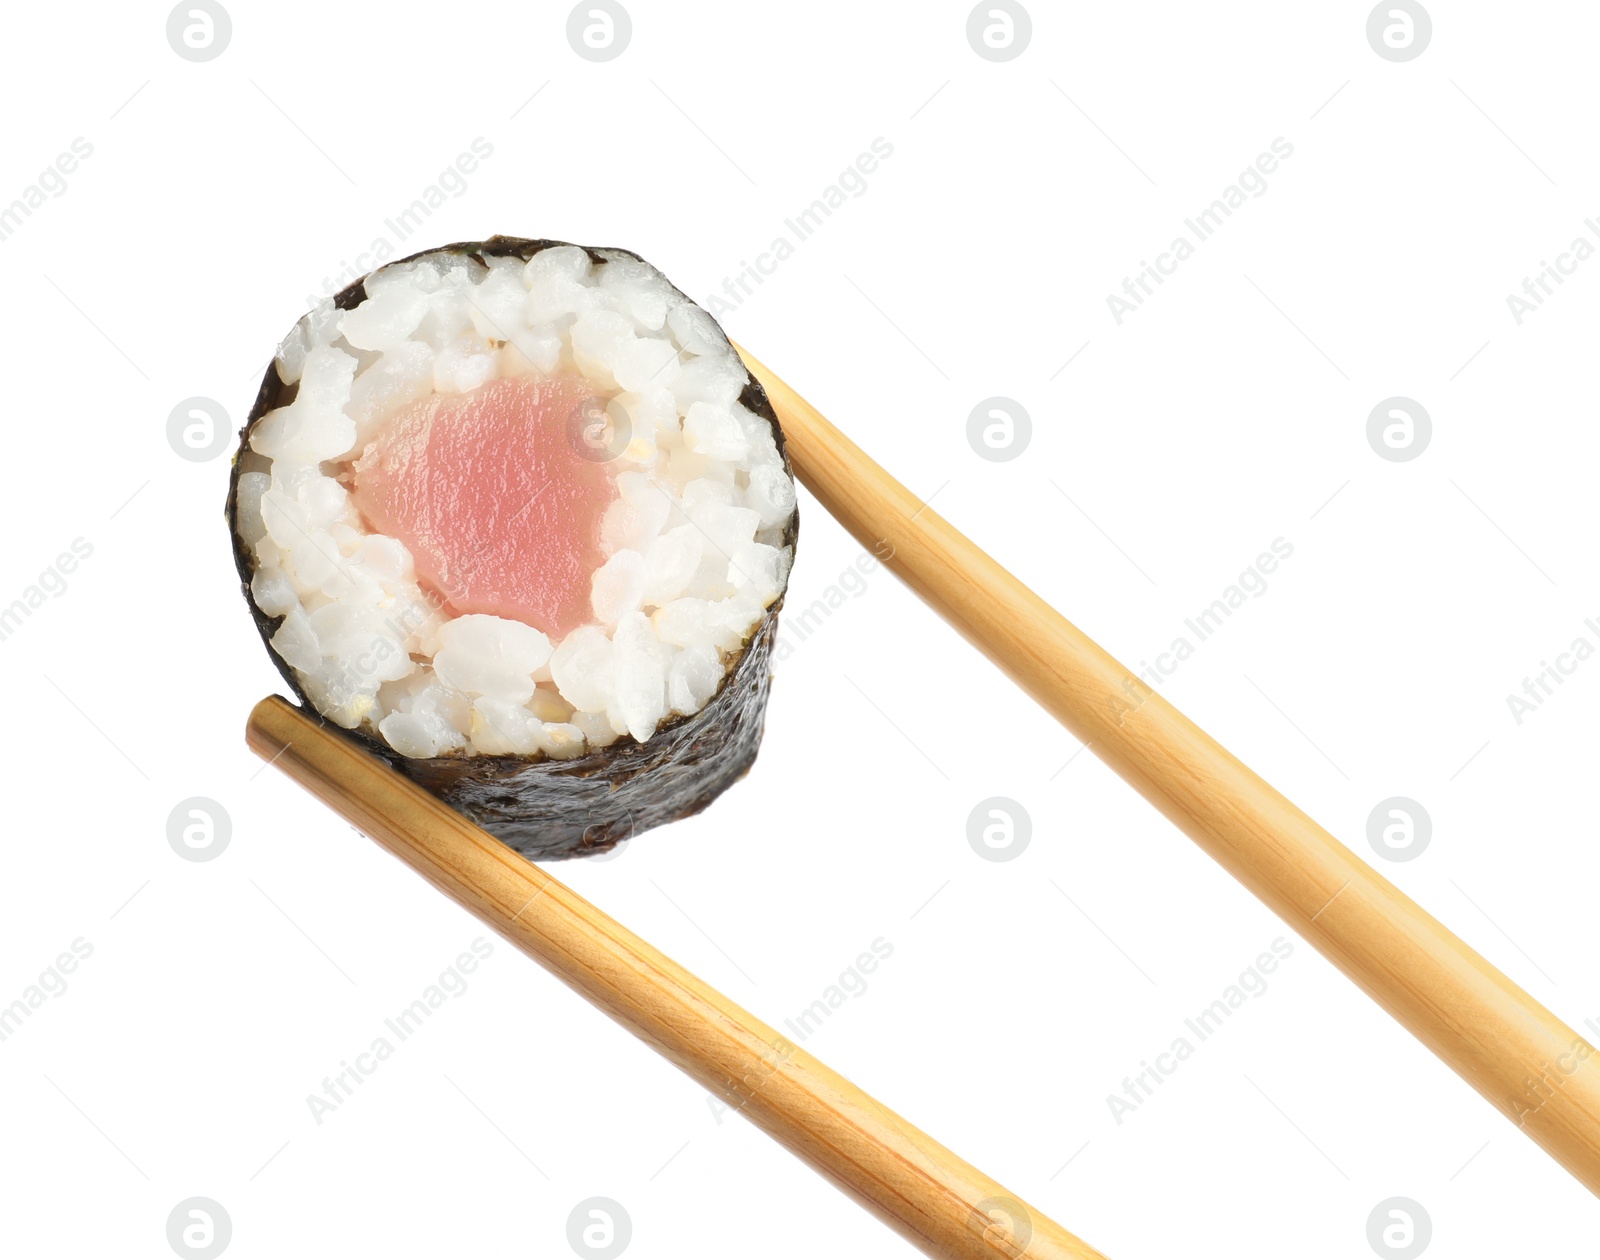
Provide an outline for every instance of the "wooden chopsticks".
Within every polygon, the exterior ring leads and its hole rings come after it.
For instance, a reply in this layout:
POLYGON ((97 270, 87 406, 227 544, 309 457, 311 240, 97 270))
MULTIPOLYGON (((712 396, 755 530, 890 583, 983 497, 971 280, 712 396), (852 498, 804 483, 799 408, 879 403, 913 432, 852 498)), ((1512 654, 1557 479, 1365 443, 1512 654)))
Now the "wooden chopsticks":
POLYGON ((1031 1260, 1104 1260, 1094 1250, 621 926, 581 897, 344 737, 279 697, 258 703, 246 727, 250 747, 700 1083, 716 1094, 931 1256, 983 1260, 1026 1255, 1031 1260))
MULTIPOLYGON (((758 360, 739 350, 777 409, 797 476, 862 544, 877 551, 905 582, 1074 734, 1584 1184, 1600 1194, 1600 1065, 1588 1043, 1261 779, 889 475, 758 360)), ((1099 1254, 430 795, 301 710, 274 696, 253 710, 246 733, 251 747, 931 1255, 945 1257, 1093 1258, 1099 1254)))
POLYGON ((797 476, 864 546, 874 549, 909 586, 1105 762, 1594 1193, 1600 1194, 1600 1065, 1590 1044, 1418 906, 885 472, 772 371, 740 347, 741 356, 772 398, 797 476))

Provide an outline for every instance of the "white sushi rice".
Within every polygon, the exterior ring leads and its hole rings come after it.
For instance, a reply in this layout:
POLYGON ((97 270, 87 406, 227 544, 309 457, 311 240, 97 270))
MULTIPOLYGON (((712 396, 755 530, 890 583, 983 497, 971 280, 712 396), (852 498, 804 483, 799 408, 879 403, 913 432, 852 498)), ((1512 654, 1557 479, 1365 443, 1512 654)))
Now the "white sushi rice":
POLYGON ((584 249, 559 245, 522 260, 440 254, 382 268, 366 279, 366 299, 347 312, 326 301, 301 320, 278 349, 277 372, 298 389, 291 403, 266 414, 253 428, 238 485, 238 529, 257 562, 250 593, 263 614, 284 619, 271 642, 320 712, 343 727, 365 729, 408 758, 454 753, 577 756, 627 735, 644 742, 673 714, 692 715, 706 704, 786 582, 792 554, 783 542, 796 494, 766 421, 739 405, 747 371, 712 319, 645 263, 618 252, 595 266, 584 249), (603 566, 592 576, 591 620, 556 642, 533 626, 480 613, 454 617, 418 582, 410 552, 399 540, 368 531, 348 492, 352 467, 398 410, 431 394, 465 394, 493 379, 556 373, 581 375, 607 404, 620 454, 610 463, 618 495, 602 519, 603 566))

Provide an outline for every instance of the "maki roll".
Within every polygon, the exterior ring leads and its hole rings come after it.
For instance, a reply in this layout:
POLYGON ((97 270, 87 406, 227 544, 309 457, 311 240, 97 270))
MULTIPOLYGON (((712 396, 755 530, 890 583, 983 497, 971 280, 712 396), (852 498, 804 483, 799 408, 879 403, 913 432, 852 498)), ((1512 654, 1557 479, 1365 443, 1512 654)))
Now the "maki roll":
POLYGON ((796 490, 772 406, 713 318, 634 253, 543 240, 500 237, 438 248, 383 266, 304 316, 279 346, 242 433, 226 509, 245 595, 273 658, 302 703, 512 847, 536 858, 592 855, 647 828, 698 812, 748 770, 757 753, 770 686, 770 656, 797 535, 796 490))

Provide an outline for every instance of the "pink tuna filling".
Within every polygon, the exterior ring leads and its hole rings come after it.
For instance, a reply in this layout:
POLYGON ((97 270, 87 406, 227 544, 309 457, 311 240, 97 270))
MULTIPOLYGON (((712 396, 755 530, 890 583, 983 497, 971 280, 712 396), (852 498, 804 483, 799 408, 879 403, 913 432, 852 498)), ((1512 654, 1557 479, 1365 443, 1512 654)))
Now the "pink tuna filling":
POLYGON ((601 517, 617 493, 604 463, 582 457, 583 418, 598 406, 587 384, 571 377, 525 378, 494 380, 463 396, 433 396, 401 409, 356 463, 352 498, 371 530, 400 540, 411 551, 420 580, 440 595, 455 614, 482 613, 524 622, 557 639, 590 619, 590 579, 603 560, 600 545, 601 517))

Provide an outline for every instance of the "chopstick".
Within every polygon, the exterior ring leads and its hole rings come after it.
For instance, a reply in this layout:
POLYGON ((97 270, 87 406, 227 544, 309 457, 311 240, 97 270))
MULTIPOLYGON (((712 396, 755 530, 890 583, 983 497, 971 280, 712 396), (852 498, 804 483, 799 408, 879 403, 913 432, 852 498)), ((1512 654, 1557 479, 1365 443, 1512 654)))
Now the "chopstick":
POLYGON ((245 732, 251 749, 283 772, 829 1179, 930 1256, 961 1259, 1028 1256, 1032 1260, 1105 1260, 1096 1251, 647 944, 584 899, 326 725, 277 696, 256 705, 245 732))
POLYGON ((914 591, 1089 748, 1595 1194, 1600 1194, 1600 1065, 1590 1044, 1391 884, 884 471, 790 387, 741 347, 738 352, 766 390, 778 415, 797 476, 858 541, 875 551, 914 591))

